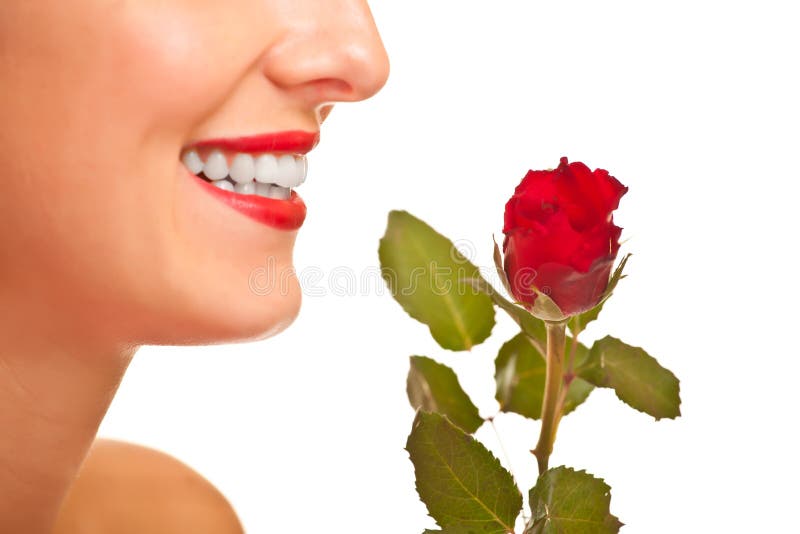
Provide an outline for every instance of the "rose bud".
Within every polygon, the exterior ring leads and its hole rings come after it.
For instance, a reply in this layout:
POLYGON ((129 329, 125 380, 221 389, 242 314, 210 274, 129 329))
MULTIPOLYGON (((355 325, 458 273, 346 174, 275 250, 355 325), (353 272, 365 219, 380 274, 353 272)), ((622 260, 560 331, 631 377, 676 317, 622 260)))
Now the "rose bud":
POLYGON ((530 310, 537 296, 537 291, 549 296, 566 316, 576 315, 592 308, 598 304, 608 284, 612 267, 618 251, 621 228, 614 224, 612 214, 628 189, 602 168, 592 171, 581 162, 569 163, 564 156, 557 169, 549 171, 529 171, 518 186, 505 208, 504 235, 504 268, 514 298, 530 310))

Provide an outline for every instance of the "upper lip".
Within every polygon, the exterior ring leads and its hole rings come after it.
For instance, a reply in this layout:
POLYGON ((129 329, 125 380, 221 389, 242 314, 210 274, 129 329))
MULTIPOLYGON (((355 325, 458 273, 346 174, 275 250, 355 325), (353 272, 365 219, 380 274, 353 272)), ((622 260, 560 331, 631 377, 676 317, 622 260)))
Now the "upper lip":
POLYGON ((270 152, 278 152, 298 154, 305 154, 314 148, 319 141, 319 132, 310 132, 298 130, 259 134, 241 137, 208 139, 195 142, 185 148, 186 150, 196 148, 217 148, 228 151, 249 153, 270 152))

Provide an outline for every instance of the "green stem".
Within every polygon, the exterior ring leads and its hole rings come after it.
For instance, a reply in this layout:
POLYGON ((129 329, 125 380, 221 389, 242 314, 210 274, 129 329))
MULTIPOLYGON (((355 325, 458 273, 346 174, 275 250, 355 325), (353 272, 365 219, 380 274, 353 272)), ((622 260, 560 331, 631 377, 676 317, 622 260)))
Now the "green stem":
POLYGON ((542 423, 539 440, 533 452, 536 457, 540 476, 548 469, 549 458, 552 452, 558 426, 561 416, 560 398, 564 375, 564 360, 566 344, 566 322, 551 323, 547 321, 546 377, 541 418, 542 423))

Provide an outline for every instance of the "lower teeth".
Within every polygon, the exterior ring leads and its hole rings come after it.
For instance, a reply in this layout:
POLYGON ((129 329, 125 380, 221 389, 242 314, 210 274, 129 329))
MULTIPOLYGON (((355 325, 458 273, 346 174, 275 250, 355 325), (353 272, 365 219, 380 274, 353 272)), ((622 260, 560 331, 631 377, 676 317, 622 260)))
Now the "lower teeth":
POLYGON ((273 184, 266 184, 253 181, 244 183, 235 183, 228 178, 220 180, 210 180, 201 173, 199 176, 217 187, 226 191, 235 192, 240 194, 260 196, 266 198, 280 199, 285 200, 290 198, 291 192, 291 188, 284 187, 273 184))

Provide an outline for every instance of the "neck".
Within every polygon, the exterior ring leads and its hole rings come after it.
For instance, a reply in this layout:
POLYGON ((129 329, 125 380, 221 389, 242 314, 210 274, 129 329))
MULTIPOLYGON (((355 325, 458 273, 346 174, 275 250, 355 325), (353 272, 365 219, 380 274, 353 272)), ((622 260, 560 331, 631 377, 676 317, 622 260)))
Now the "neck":
POLYGON ((50 534, 60 506, 86 455, 136 348, 97 342, 84 336, 79 340, 70 340, 64 337, 49 339, 41 330, 7 329, 7 324, 0 327, 0 532, 22 532, 34 534, 50 534))

